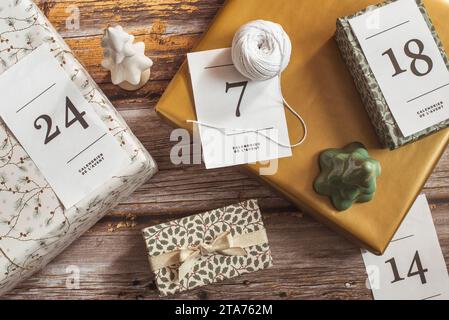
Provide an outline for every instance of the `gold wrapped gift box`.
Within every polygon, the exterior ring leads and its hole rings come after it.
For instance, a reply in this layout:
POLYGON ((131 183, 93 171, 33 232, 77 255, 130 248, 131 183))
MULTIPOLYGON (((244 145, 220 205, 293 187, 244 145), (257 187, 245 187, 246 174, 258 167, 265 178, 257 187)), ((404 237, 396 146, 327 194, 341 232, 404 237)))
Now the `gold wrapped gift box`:
MULTIPOLYGON (((334 1, 284 0, 280 1, 264 0, 228 0, 195 51, 230 47, 233 35, 242 24, 255 19, 264 19, 280 23, 291 37, 294 50, 290 64, 282 78, 283 92, 286 98, 304 117, 310 129, 310 135, 305 144, 293 150, 293 157, 279 160, 279 170, 274 176, 259 176, 300 208, 339 232, 359 245, 377 253, 382 253, 385 249, 446 148, 449 138, 449 130, 445 130, 395 151, 384 149, 378 140, 349 72, 341 56, 334 39, 336 19, 357 12, 377 2, 366 0, 361 1, 345 0, 334 1), (378 179, 378 192, 372 202, 355 205, 350 209, 341 213, 335 210, 328 198, 318 195, 313 189, 313 182, 319 173, 318 157, 321 151, 328 148, 342 147, 354 141, 359 141, 366 145, 372 157, 380 161, 383 175, 378 179)), ((186 123, 186 119, 195 119, 195 109, 187 66, 183 65, 171 83, 157 106, 158 113, 174 125, 191 130, 191 125, 186 123)), ((449 10, 449 2, 429 0, 425 3, 443 43, 449 50, 449 25, 445 23, 449 10)), ((291 137, 302 135, 293 115, 286 113, 291 137)), ((259 165, 246 165, 245 169, 258 177, 259 165)))

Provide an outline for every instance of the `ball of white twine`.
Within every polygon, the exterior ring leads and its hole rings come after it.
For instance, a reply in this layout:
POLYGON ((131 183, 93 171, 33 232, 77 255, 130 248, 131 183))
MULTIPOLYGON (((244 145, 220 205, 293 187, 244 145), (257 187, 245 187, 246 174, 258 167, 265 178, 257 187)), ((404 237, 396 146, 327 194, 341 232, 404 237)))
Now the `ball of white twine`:
POLYGON ((232 60, 237 70, 243 75, 249 79, 259 81, 268 80, 280 75, 287 67, 290 61, 292 46, 289 36, 279 24, 263 20, 256 20, 243 25, 237 32, 234 37, 232 45, 232 60))
MULTIPOLYGON (((235 68, 244 76, 255 81, 263 81, 271 79, 275 77, 279 77, 279 86, 281 87, 281 74, 287 67, 290 61, 292 50, 292 44, 290 38, 281 25, 273 22, 262 20, 255 20, 244 25, 238 30, 233 39, 232 48, 232 58, 235 68)), ((285 107, 300 121, 304 129, 304 135, 296 144, 289 145, 276 141, 260 132, 257 132, 268 139, 283 147, 296 147, 302 144, 306 140, 308 133, 307 125, 304 120, 288 103, 284 97, 280 88, 285 107)))

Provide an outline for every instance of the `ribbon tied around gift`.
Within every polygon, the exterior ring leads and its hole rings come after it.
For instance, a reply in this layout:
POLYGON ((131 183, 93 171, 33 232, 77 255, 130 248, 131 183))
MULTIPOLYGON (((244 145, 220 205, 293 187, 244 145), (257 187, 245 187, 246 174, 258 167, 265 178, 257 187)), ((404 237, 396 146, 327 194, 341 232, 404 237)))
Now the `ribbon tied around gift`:
POLYGON ((201 243, 198 245, 178 249, 170 252, 155 256, 150 256, 149 260, 153 273, 165 267, 168 267, 174 265, 179 265, 178 272, 178 282, 185 278, 194 268, 201 257, 217 254, 227 256, 247 256, 247 251, 244 249, 252 246, 261 245, 268 242, 266 231, 263 227, 262 229, 252 232, 244 234, 232 236, 231 232, 227 231, 220 234, 210 243, 201 243))

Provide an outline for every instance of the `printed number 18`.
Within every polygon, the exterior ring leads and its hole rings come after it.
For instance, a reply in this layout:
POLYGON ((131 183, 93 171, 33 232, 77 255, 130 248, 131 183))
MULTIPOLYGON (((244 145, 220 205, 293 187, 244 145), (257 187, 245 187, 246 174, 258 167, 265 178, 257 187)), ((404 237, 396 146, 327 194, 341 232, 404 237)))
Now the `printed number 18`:
MULTIPOLYGON (((424 44, 421 40, 417 39, 412 39, 407 42, 404 47, 404 52, 406 56, 412 59, 411 66, 411 70, 414 75, 420 77, 424 76, 428 74, 432 71, 433 67, 433 62, 431 58, 423 53, 424 51, 424 44), (427 70, 424 72, 419 71, 417 67, 417 61, 424 61, 427 65, 427 70), (417 46, 419 51, 416 53, 412 52, 410 45, 414 42, 417 46)), ((384 56, 388 56, 396 72, 391 76, 395 77, 407 71, 401 67, 392 49, 390 48, 381 55, 384 56)))
MULTIPOLYGON (((413 259, 407 275, 407 277, 412 277, 418 275, 420 276, 420 279, 422 284, 426 284, 427 280, 425 274, 429 270, 423 268, 420 257, 418 252, 417 250, 413 259), (417 271, 413 271, 413 270, 416 264, 416 267, 417 271)), ((394 258, 391 259, 385 262, 386 264, 390 264, 393 272, 394 278, 394 280, 390 283, 396 283, 405 280, 405 278, 401 277, 397 266, 396 261, 394 258)))

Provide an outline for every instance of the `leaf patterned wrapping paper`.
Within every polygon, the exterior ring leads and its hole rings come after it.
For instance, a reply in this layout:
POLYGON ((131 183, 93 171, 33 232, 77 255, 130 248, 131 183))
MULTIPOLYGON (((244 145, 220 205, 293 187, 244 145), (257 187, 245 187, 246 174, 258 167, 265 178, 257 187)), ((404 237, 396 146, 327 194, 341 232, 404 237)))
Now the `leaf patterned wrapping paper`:
MULTIPOLYGON (((249 200, 236 205, 233 205, 151 227, 144 229, 143 234, 150 258, 180 249, 197 246, 204 243, 212 243, 219 235, 229 231, 234 236, 251 233, 264 229, 261 214, 256 200, 249 200)), ((270 248, 268 242, 246 248, 247 256, 227 256, 215 253, 199 257, 192 270, 185 278, 178 281, 178 274, 179 264, 165 267, 155 271, 156 284, 162 296, 166 296, 239 276, 248 273, 271 267, 272 259, 270 248)))
POLYGON ((103 186, 72 208, 64 209, 41 173, 14 136, 0 118, 0 295, 11 289, 17 284, 43 267, 106 214, 108 210, 130 195, 133 191, 157 172, 156 164, 150 155, 132 133, 124 121, 106 97, 73 55, 70 49, 34 3, 30 0, 0 0, 0 75, 43 43, 48 44, 61 65, 61 72, 67 73, 131 159, 132 164, 117 176, 105 182, 103 186))
MULTIPOLYGON (((403 136, 390 110, 379 85, 374 75, 355 35, 349 23, 349 19, 363 14, 371 9, 367 9, 353 15, 338 19, 335 38, 347 66, 353 78, 357 89, 362 99, 369 116, 381 143, 392 150, 416 141, 431 134, 435 133, 449 126, 449 120, 444 121, 434 126, 428 128, 414 135, 407 137, 403 136)), ((449 60, 445 52, 443 45, 421 0, 416 0, 419 8, 439 48, 444 61, 449 69, 449 60)), ((375 6, 379 7, 384 6, 396 0, 389 0, 375 6)))

